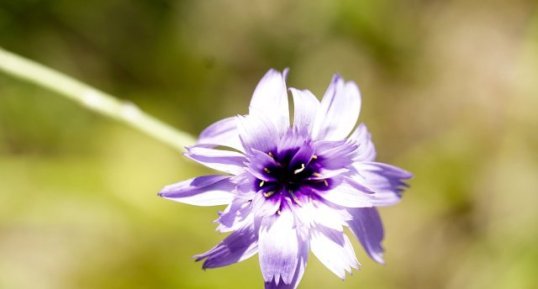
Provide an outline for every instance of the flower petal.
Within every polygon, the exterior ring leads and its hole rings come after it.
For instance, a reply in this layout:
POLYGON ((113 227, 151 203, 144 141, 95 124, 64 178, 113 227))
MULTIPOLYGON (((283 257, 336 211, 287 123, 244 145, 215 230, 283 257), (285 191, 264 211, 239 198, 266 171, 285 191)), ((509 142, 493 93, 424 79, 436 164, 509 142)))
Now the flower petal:
POLYGON ((384 232, 382 222, 379 214, 377 208, 358 208, 356 209, 349 209, 349 213, 353 216, 352 220, 348 221, 348 224, 351 230, 358 239, 370 257, 377 262, 382 264, 384 263, 383 256, 384 251, 381 243, 384 238, 384 232))
POLYGON ((197 162, 210 168, 232 174, 237 175, 244 171, 243 167, 246 160, 243 154, 234 151, 230 151, 210 148, 211 147, 197 146, 187 147, 187 151, 185 154, 187 157, 197 162))
POLYGON ((286 283, 281 280, 277 284, 276 280, 268 281, 270 282, 265 282, 265 289, 296 289, 300 282, 304 273, 307 263, 308 256, 309 250, 309 245, 307 240, 301 238, 300 241, 302 245, 299 248, 299 252, 297 257, 298 259, 298 263, 294 272, 291 282, 286 283))
POLYGON ((264 152, 259 151, 255 149, 252 149, 249 156, 248 163, 248 171, 254 176, 258 179, 265 181, 276 181, 276 179, 271 175, 264 171, 265 168, 270 167, 277 166, 276 161, 268 154, 264 152))
POLYGON ((207 147, 225 146, 233 148, 242 151, 244 150, 242 145, 240 141, 237 126, 237 117, 229 117, 216 122, 212 124, 204 130, 201 133, 197 142, 198 145, 203 145, 207 147))
POLYGON ((249 108, 249 115, 265 115, 275 126, 280 134, 284 132, 289 128, 289 115, 288 98, 285 78, 287 74, 287 69, 282 73, 272 69, 266 73, 257 86, 254 92, 249 108))
POLYGON ((207 252, 199 255, 194 256, 197 261, 205 260, 203 264, 203 269, 220 267, 228 265, 248 259, 257 252, 257 235, 252 226, 248 226, 240 230, 234 232, 217 245, 207 252))
POLYGON ((294 212, 297 218, 300 223, 300 227, 306 230, 320 226, 326 227, 338 231, 343 231, 343 225, 346 225, 347 220, 351 220, 352 217, 346 209, 329 207, 328 205, 322 202, 314 201, 308 201, 301 203, 301 206, 294 209, 294 212))
POLYGON ((325 229, 318 229, 312 233, 310 243, 312 251, 317 258, 330 270, 340 278, 344 280, 346 272, 351 272, 352 268, 358 269, 359 265, 360 265, 357 260, 352 246, 348 238, 341 232, 336 231, 323 228, 325 229))
POLYGON ((344 207, 358 208, 359 207, 372 207, 373 205, 370 194, 359 190, 348 184, 343 182, 334 187, 333 189, 326 191, 318 192, 318 195, 324 199, 334 204, 344 207))
POLYGON ((260 265, 265 282, 273 282, 277 284, 283 283, 287 284, 291 283, 295 274, 299 261, 298 255, 300 246, 298 237, 294 227, 294 218, 292 213, 288 210, 283 210, 280 215, 275 215, 263 218, 260 229, 259 238, 259 253, 260 265))
POLYGON ((361 99, 358 87, 355 83, 351 82, 345 83, 343 79, 337 75, 335 75, 324 96, 321 102, 321 106, 315 121, 313 129, 313 139, 336 140, 342 140, 347 137, 356 123, 361 109, 361 99))
POLYGON ((296 268, 292 279, 290 283, 288 284, 287 284, 281 281, 277 285, 276 281, 265 282, 265 289, 295 289, 298 287, 299 283, 301 280, 305 270, 306 264, 306 258, 305 256, 305 261, 300 260, 300 262, 296 268))
POLYGON ((352 164, 354 155, 358 149, 358 145, 354 143, 346 141, 317 141, 315 144, 315 150, 318 156, 323 169, 332 170, 338 170, 347 167, 352 164))
POLYGON ((310 136, 313 124, 316 116, 320 107, 320 103, 318 99, 308 90, 299 90, 294 88, 290 88, 293 97, 294 105, 294 119, 293 126, 302 134, 306 136, 310 136))
POLYGON ((248 223, 252 223, 254 215, 252 212, 253 207, 252 202, 247 196, 243 196, 244 193, 238 192, 238 194, 224 211, 225 212, 219 212, 219 217, 217 220, 218 225, 217 230, 220 232, 227 232, 234 231, 242 227, 248 223))
POLYGON ((212 175, 206 176, 198 177, 184 181, 164 187, 159 193, 161 197, 175 201, 193 205, 204 206, 211 206, 229 204, 232 200, 234 196, 233 191, 235 187, 235 184, 231 183, 229 176, 212 175))
POLYGON ((361 123, 351 135, 350 134, 349 140, 353 142, 358 145, 358 149, 355 151, 355 155, 352 157, 356 161, 371 161, 375 160, 376 156, 376 152, 375 147, 371 139, 371 135, 365 125, 361 123))
POLYGON ((274 150, 279 137, 277 137, 279 133, 275 125, 264 116, 260 114, 255 115, 239 116, 238 121, 239 136, 243 146, 247 152, 247 153, 254 149, 264 152, 268 152, 274 150))
POLYGON ((412 174, 394 166, 382 163, 374 162, 356 162, 353 166, 357 173, 351 176, 352 182, 354 182, 370 189, 375 193, 372 196, 372 203, 376 206, 383 206, 392 205, 398 202, 404 189, 408 187, 406 180, 412 177, 412 174))

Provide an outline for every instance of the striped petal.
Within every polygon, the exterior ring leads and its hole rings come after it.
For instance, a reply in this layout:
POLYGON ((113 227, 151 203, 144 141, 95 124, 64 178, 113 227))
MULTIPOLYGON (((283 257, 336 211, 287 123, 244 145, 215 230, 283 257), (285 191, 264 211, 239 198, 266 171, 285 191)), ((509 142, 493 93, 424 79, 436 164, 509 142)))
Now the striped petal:
POLYGON ((209 268, 215 268, 224 266, 239 262, 249 258, 257 252, 257 235, 252 226, 248 226, 231 234, 216 246, 207 252, 199 255, 194 256, 197 262, 198 261, 204 260, 203 267, 204 269, 209 268))
POLYGON ((259 253, 260 265, 265 282, 273 282, 276 284, 284 283, 285 284, 291 284, 298 265, 299 243, 297 232, 295 231, 293 214, 288 210, 283 210, 281 214, 263 218, 260 229, 259 238, 259 253))
POLYGON ((301 90, 290 88, 293 97, 294 105, 294 120, 293 125, 301 134, 309 136, 311 133, 312 127, 320 106, 320 102, 310 91, 306 90, 301 90))
POLYGON ((355 125, 359 116, 361 105, 361 99, 358 87, 354 82, 346 82, 339 76, 335 75, 324 96, 321 102, 321 106, 315 121, 313 131, 313 139, 336 140, 343 140, 348 136, 355 125))
POLYGON ((262 115, 274 124, 280 134, 286 131, 289 127, 289 111, 287 89, 285 79, 287 75, 287 69, 282 73, 272 69, 266 73, 257 86, 254 92, 249 108, 249 115, 262 115))
POLYGON ((245 151, 240 141, 237 126, 237 117, 229 117, 216 122, 211 125, 204 130, 203 130, 198 139, 197 145, 204 145, 205 147, 209 147, 224 146, 233 148, 240 151, 245 151))
POLYGON ((207 167, 217 170, 235 175, 241 174, 244 170, 243 166, 246 160, 243 154, 233 151, 221 150, 208 147, 199 146, 188 147, 185 155, 189 158, 207 167))
POLYGON ((362 207, 372 207, 373 205, 371 198, 371 194, 361 191, 349 184, 342 182, 330 190, 317 193, 322 197, 322 198, 338 206, 355 208, 362 207))
POLYGON ((356 161, 374 161, 376 157, 376 152, 375 147, 371 139, 371 135, 365 125, 361 123, 351 135, 350 134, 349 140, 358 145, 358 149, 355 152, 353 159, 356 161))
POLYGON ((226 176, 214 175, 198 177, 184 181, 164 187, 159 193, 161 197, 175 201, 188 204, 200 206, 212 206, 229 204, 232 200, 234 196, 233 192, 235 185, 230 182, 230 178, 226 176))
POLYGON ((353 216, 352 220, 348 221, 348 224, 351 230, 360 242, 369 256, 377 262, 382 264, 384 263, 383 256, 384 251, 381 243, 384 238, 384 232, 382 222, 379 214, 376 208, 359 208, 357 209, 349 209, 349 213, 353 216))
POLYGON ((313 254, 330 270, 340 278, 344 280, 346 272, 350 273, 352 268, 358 269, 359 264, 355 256, 355 253, 349 239, 342 232, 326 229, 319 229, 313 232, 310 242, 313 254))

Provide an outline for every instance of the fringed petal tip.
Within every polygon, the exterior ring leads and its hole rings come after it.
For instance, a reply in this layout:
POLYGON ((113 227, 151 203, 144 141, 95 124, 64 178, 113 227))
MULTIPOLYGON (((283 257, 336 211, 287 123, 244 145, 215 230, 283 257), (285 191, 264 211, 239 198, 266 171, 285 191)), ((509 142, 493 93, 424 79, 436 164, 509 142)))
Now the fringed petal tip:
POLYGON ((203 270, 220 267, 228 265, 248 259, 255 254, 258 250, 257 234, 252 226, 249 226, 234 232, 227 237, 217 245, 208 251, 204 253, 194 256, 196 262, 204 260, 202 266, 203 270))

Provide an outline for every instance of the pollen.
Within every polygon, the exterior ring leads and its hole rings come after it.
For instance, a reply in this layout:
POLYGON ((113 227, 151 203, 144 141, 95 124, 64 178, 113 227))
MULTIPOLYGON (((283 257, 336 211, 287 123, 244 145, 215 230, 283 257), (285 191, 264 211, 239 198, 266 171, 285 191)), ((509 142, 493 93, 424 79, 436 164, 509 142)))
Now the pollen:
POLYGON ((272 196, 272 194, 273 196, 275 192, 274 191, 270 191, 268 192, 264 192, 263 194, 265 198, 268 198, 272 196))

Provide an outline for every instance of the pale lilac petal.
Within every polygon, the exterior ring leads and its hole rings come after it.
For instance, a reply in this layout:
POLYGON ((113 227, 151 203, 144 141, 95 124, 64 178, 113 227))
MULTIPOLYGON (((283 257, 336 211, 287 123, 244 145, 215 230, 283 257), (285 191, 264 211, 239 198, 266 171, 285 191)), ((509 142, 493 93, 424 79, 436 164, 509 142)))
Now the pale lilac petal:
POLYGON ((384 238, 384 232, 382 222, 379 214, 376 208, 358 208, 356 209, 349 209, 350 214, 353 216, 353 220, 348 221, 348 224, 351 230, 358 239, 370 257, 377 262, 382 264, 384 263, 383 256, 384 249, 381 244, 384 238))
POLYGON ((341 169, 347 167, 353 163, 353 157, 358 148, 358 145, 354 143, 345 141, 317 141, 315 144, 315 149, 323 168, 328 170, 333 169, 341 169))
POLYGON ((350 176, 350 177, 354 183, 362 185, 370 189, 374 192, 372 199, 373 204, 376 206, 383 206, 392 205, 398 202, 404 189, 408 187, 406 180, 412 177, 412 174, 401 169, 387 164, 372 162, 365 162, 363 163, 354 163, 354 169, 356 170, 357 174, 350 176))
POLYGON ((254 149, 250 151, 248 166, 248 170, 252 175, 261 180, 267 181, 271 181, 276 180, 263 170, 269 166, 275 166, 277 165, 275 161, 268 153, 259 151, 254 149))
POLYGON ((293 126, 300 132, 304 135, 309 136, 311 132, 314 121, 320 107, 320 103, 318 99, 308 90, 301 90, 290 88, 293 97, 294 105, 294 119, 293 126))
POLYGON ((277 213, 279 209, 281 204, 280 200, 276 201, 270 200, 272 201, 267 201, 263 194, 259 193, 255 195, 255 196, 252 200, 253 211, 255 216, 254 217, 258 219, 262 219, 265 217, 272 217, 277 213))
POLYGON ((247 152, 249 152, 254 149, 264 152, 268 152, 273 150, 276 148, 276 144, 279 139, 274 136, 278 136, 279 133, 276 127, 272 122, 268 121, 266 117, 260 114, 255 115, 239 116, 238 121, 239 136, 241 141, 247 152))
POLYGON ((299 241, 297 234, 294 227, 294 218, 292 213, 288 210, 283 210, 280 215, 275 215, 271 217, 267 217, 262 220, 259 235, 259 255, 260 265, 265 282, 275 282, 276 285, 282 282, 289 284, 291 283, 298 265, 299 241))
POLYGON ((326 204, 322 202, 312 201, 301 203, 301 206, 295 209, 294 212, 300 224, 296 225, 307 230, 320 226, 343 232, 343 227, 352 217, 347 210, 340 208, 330 207, 326 204))
POLYGON ((290 129, 280 137, 279 141, 277 143, 277 147, 278 151, 285 151, 291 149, 296 148, 305 144, 305 137, 297 132, 296 130, 292 129, 290 129))
POLYGON ((338 75, 334 77, 321 102, 321 106, 313 127, 313 135, 314 139, 334 140, 343 140, 349 135, 356 123, 361 109, 361 99, 358 87, 352 82, 345 83, 338 75))
POLYGON ((342 232, 326 229, 318 229, 312 233, 310 243, 312 251, 317 258, 330 270, 340 278, 344 280, 346 272, 351 272, 352 268, 358 269, 359 264, 355 256, 355 253, 349 239, 342 232))
POLYGON ((375 160, 376 156, 376 152, 375 147, 371 139, 371 135, 365 125, 361 123, 351 135, 350 134, 349 140, 357 144, 359 148, 355 152, 353 159, 356 161, 371 161, 375 160))
POLYGON ((164 187, 159 193, 161 197, 175 201, 193 205, 204 206, 211 206, 229 204, 232 200, 234 196, 233 192, 235 187, 228 176, 211 175, 207 176, 198 177, 184 181, 164 187))
POLYGON ((293 276, 291 282, 287 284, 281 281, 277 284, 276 281, 273 280, 269 282, 265 282, 265 289, 296 289, 298 286, 303 276, 306 266, 306 256, 304 260, 300 259, 293 276))
POLYGON ((296 289, 301 281, 303 275, 307 264, 309 249, 309 241, 303 238, 300 238, 300 243, 299 250, 297 258, 298 262, 295 271, 291 280, 289 283, 285 283, 282 279, 277 284, 276 280, 272 280, 268 282, 265 282, 265 289, 296 289))
POLYGON ((344 182, 343 182, 328 191, 320 192, 317 194, 324 199, 334 204, 344 207, 356 208, 361 207, 372 207, 373 205, 371 198, 371 194, 363 192, 344 182))
POLYGON ((333 178, 338 179, 338 178, 348 174, 350 170, 348 168, 336 169, 329 169, 321 168, 317 174, 313 176, 309 177, 309 180, 318 180, 331 179, 333 178))
POLYGON ((312 159, 313 153, 314 155, 314 150, 312 146, 305 142, 298 150, 290 161, 289 166, 293 168, 298 167, 302 164, 303 165, 308 165, 308 164, 312 159))
POLYGON ((252 211, 253 207, 251 200, 241 198, 236 196, 236 197, 224 211, 220 213, 217 222, 219 225, 217 228, 218 231, 223 232, 227 232, 234 231, 242 227, 246 225, 244 224, 252 223, 254 215, 252 211))
POLYGON ((244 151, 243 147, 240 141, 237 126, 237 117, 230 117, 221 120, 214 123, 208 127, 201 133, 197 142, 198 145, 203 145, 207 147, 211 147, 222 146, 230 147, 240 151, 244 151))
POLYGON ((252 226, 249 226, 232 233, 216 246, 207 252, 199 255, 194 256, 197 261, 205 260, 203 264, 203 268, 215 268, 228 265, 248 259, 256 253, 258 249, 257 236, 252 226))
POLYGON ((244 155, 238 152, 232 151, 223 150, 200 146, 187 147, 186 156, 191 159, 210 168, 232 174, 236 175, 242 173, 244 170, 244 164, 246 161, 244 155))
POLYGON ((279 133, 283 133, 290 127, 289 120, 289 113, 288 98, 286 84, 287 69, 282 73, 272 69, 266 73, 257 86, 254 92, 249 108, 249 115, 264 115, 268 120, 272 122, 277 129, 279 133))

